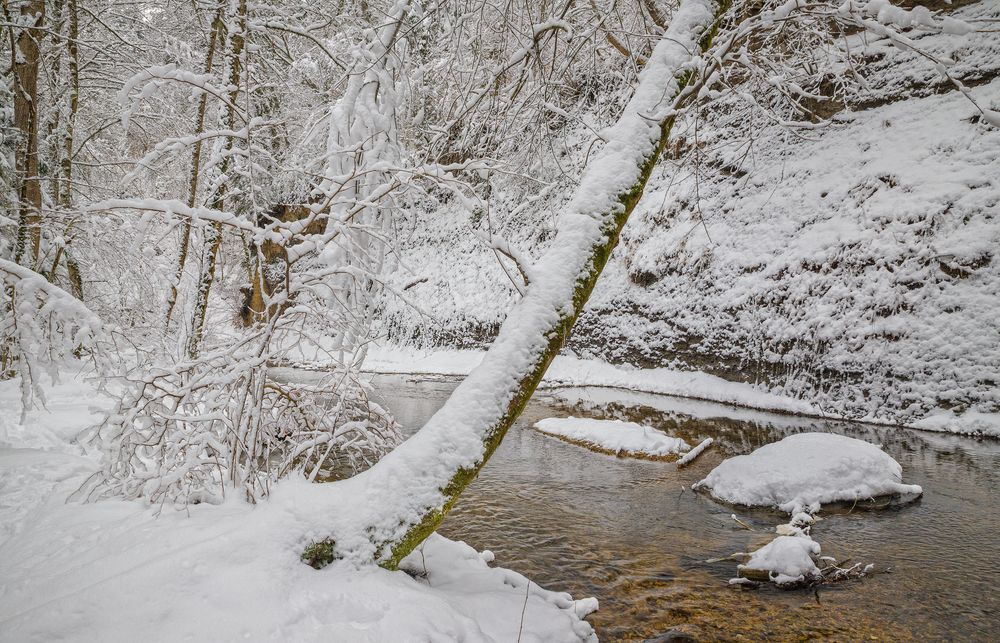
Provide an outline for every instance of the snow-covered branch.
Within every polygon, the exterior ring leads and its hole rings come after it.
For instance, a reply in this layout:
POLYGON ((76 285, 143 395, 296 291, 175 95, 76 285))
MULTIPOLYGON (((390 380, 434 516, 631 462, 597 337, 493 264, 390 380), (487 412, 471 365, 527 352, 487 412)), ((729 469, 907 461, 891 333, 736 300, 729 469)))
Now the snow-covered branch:
POLYGON ((44 373, 56 380, 61 363, 95 348, 103 333, 103 324, 96 314, 69 293, 50 282, 42 275, 10 261, 0 259, 0 373, 15 372, 20 375, 22 398, 22 414, 31 408, 36 397, 44 401, 41 391, 39 378, 44 373))

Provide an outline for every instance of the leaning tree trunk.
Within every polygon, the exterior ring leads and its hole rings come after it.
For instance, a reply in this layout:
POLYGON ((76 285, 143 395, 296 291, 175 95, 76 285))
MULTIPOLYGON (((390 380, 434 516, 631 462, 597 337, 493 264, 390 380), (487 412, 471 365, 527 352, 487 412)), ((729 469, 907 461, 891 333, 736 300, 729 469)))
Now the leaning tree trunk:
POLYGON ((14 122, 20 136, 15 162, 19 186, 18 190, 20 211, 16 250, 16 262, 34 268, 39 257, 41 236, 41 215, 42 197, 38 153, 38 82, 40 67, 40 44, 44 33, 42 29, 45 11, 45 0, 27 0, 20 6, 21 22, 31 26, 21 27, 16 42, 16 49, 12 52, 14 77, 14 122))
POLYGON ((332 518, 327 538, 306 548, 302 560, 319 567, 338 557, 375 560, 390 570, 437 528, 464 488, 476 477, 530 398, 549 365, 567 339, 646 184, 666 144, 680 99, 692 93, 690 63, 710 44, 716 20, 726 8, 712 0, 683 0, 644 68, 635 93, 597 156, 591 161, 574 196, 560 217, 557 236, 543 258, 531 270, 533 278, 523 298, 516 304, 480 365, 462 382, 439 411, 415 435, 368 471, 340 483, 346 497, 358 498, 342 516, 332 518))

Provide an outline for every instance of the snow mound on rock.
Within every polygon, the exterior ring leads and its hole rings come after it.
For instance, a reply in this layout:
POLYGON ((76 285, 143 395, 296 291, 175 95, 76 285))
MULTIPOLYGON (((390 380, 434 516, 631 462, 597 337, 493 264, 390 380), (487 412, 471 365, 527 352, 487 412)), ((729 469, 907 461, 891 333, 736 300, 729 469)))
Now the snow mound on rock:
POLYGON ((669 436, 657 430, 636 423, 616 420, 603 420, 569 417, 567 418, 547 418, 539 421, 533 426, 541 432, 588 445, 598 450, 613 453, 620 456, 661 457, 687 452, 691 448, 683 439, 669 436))
POLYGON ((753 552, 748 562, 739 566, 739 570, 754 570, 768 572, 771 580, 779 585, 798 583, 819 576, 821 572, 814 562, 821 552, 820 544, 805 535, 796 536, 779 536, 763 547, 753 552))
POLYGON ((792 514, 804 511, 817 512, 822 504, 839 501, 854 501, 894 494, 922 494, 921 486, 902 484, 902 466, 877 446, 864 441, 835 434, 817 433, 803 433, 789 436, 778 442, 766 445, 749 454, 725 460, 693 487, 708 489, 715 498, 735 504, 751 506, 772 506, 792 514))

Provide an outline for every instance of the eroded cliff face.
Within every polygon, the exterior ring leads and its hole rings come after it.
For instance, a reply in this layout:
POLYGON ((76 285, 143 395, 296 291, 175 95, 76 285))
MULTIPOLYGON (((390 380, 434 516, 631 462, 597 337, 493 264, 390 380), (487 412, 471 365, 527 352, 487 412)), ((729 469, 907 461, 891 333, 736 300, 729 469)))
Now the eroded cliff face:
MULTIPOLYGON (((749 382, 813 401, 836 415, 912 424, 934 414, 996 413, 1000 406, 1000 133, 924 58, 869 37, 858 69, 870 87, 847 101, 821 101, 816 110, 833 119, 819 129, 791 131, 763 119, 752 122, 724 110, 699 123, 688 122, 633 216, 569 347, 579 354, 643 366, 676 366, 749 382)), ((499 181, 488 214, 446 208, 418 217, 402 255, 397 287, 428 277, 406 292, 432 319, 395 300, 386 302, 387 330, 394 340, 468 347, 487 344, 515 294, 495 255, 471 233, 488 225, 532 254, 549 242, 558 189, 526 209, 499 181)), ((914 34, 910 36, 934 56, 955 62, 951 68, 983 107, 1000 108, 1000 33, 914 34)), ((978 26, 1000 18, 1000 3, 991 0, 941 8, 978 26)))

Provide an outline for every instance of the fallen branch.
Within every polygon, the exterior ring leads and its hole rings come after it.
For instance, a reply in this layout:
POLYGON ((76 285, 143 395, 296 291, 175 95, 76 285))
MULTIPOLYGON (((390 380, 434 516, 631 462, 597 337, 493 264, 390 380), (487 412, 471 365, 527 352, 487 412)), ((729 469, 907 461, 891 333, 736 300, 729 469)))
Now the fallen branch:
POLYGON ((681 458, 676 463, 678 467, 682 467, 686 466, 692 462, 706 449, 713 444, 714 440, 713 438, 707 438, 693 448, 681 458))

